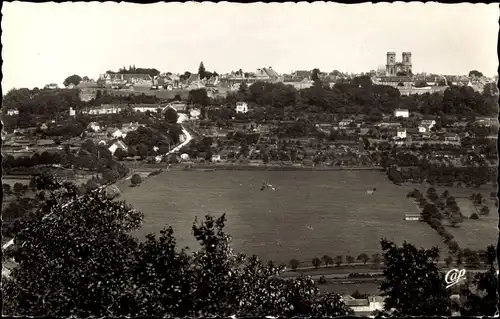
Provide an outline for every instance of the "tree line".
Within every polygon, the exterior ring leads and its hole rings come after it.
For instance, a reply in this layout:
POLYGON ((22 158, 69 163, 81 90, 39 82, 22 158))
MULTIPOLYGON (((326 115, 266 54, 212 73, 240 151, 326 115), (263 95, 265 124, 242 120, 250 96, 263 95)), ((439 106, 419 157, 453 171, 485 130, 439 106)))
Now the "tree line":
POLYGON ((393 182, 398 185, 409 182, 416 183, 422 183, 425 181, 432 185, 441 186, 451 186, 455 185, 459 187, 478 187, 496 181, 496 168, 482 166, 478 167, 471 166, 467 167, 456 167, 448 165, 438 164, 433 164, 426 161, 422 161, 419 167, 407 167, 399 168, 396 166, 392 166, 387 169, 387 177, 393 182))
POLYGON ((117 71, 113 71, 109 70, 105 72, 108 74, 147 74, 151 76, 152 77, 156 76, 160 74, 160 71, 154 68, 137 68, 133 65, 126 68, 125 66, 121 68, 117 71))

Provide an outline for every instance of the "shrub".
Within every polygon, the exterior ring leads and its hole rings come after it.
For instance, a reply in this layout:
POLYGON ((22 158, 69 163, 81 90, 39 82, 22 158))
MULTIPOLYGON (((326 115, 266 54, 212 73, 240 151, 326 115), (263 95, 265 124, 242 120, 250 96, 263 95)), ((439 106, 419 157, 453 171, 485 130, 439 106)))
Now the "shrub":
POLYGON ((105 193, 107 198, 110 200, 117 198, 119 195, 120 197, 120 192, 119 188, 115 185, 110 185, 105 188, 105 193))
POLYGON ((300 263, 301 262, 296 259, 292 259, 289 264, 290 264, 292 270, 296 270, 300 264, 300 263))
POLYGON ((488 215, 490 212, 490 210, 488 206, 482 206, 481 210, 480 211, 481 214, 484 215, 488 215))
POLYGON ((142 181, 141 176, 138 174, 134 174, 131 178, 131 184, 132 186, 136 186, 140 184, 142 181))
POLYGON ((326 284, 327 282, 326 278, 324 277, 326 276, 321 275, 323 276, 320 276, 318 283, 321 284, 326 284))
POLYGON ((314 258, 312 261, 312 263, 315 268, 319 268, 322 262, 321 259, 317 258, 314 258))
POLYGON ((473 213, 470 217, 470 219, 476 220, 480 218, 479 217, 477 213, 473 213))

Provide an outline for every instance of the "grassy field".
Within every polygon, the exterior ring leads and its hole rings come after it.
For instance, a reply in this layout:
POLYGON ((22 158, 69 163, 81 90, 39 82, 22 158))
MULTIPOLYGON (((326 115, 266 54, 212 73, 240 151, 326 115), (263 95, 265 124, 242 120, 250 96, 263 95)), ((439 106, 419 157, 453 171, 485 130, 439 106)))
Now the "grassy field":
MULTIPOLYGON (((458 205, 463 215, 467 217, 459 227, 446 227, 450 232, 458 243, 462 248, 477 249, 485 249, 487 245, 492 244, 496 246, 498 235, 498 229, 499 219, 494 202, 490 197, 490 193, 497 190, 491 185, 484 185, 479 188, 435 187, 438 194, 442 194, 445 190, 449 190, 450 196, 455 196, 458 205), (473 193, 481 193, 486 200, 485 204, 489 207, 490 211, 489 215, 485 216, 481 215, 479 220, 472 220, 467 218, 473 213, 477 213, 472 202, 469 198, 473 193)), ((428 188, 422 187, 404 186, 407 193, 415 188, 420 190, 424 195, 428 188)))
MULTIPOLYGON (((202 217, 207 213, 219 215, 225 212, 228 217, 227 230, 233 237, 233 245, 236 251, 258 255, 262 258, 286 263, 293 258, 309 263, 312 258, 330 255, 356 256, 364 252, 370 255, 380 252, 380 238, 385 237, 400 243, 405 240, 418 246, 430 247, 434 245, 445 248, 436 232, 424 223, 404 221, 404 215, 408 213, 419 213, 418 208, 406 198, 408 188, 397 186, 387 181, 383 173, 370 171, 310 172, 294 171, 290 172, 260 171, 254 172, 232 171, 199 172, 195 171, 170 171, 149 179, 138 188, 122 187, 122 198, 145 214, 145 222, 138 235, 142 237, 148 233, 158 233, 165 225, 172 225, 180 246, 198 247, 190 232, 195 217, 202 217), (278 191, 259 191, 263 181, 267 181, 278 187, 278 191), (378 190, 370 196, 365 191, 374 187, 378 190)), ((468 239, 472 244, 480 237, 472 236, 468 239)), ((487 240, 477 245, 485 246, 492 241, 487 240)))

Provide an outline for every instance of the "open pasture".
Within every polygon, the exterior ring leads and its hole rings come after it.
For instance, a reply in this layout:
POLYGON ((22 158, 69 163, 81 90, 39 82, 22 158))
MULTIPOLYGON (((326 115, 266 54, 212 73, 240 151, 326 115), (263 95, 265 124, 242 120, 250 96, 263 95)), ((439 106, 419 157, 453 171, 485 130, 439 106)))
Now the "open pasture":
MULTIPOLYGON (((405 214, 419 213, 418 207, 405 197, 411 187, 399 187, 388 181, 382 172, 370 171, 336 171, 332 172, 276 171, 170 171, 148 179, 137 188, 123 187, 122 198, 145 214, 144 225, 137 235, 142 238, 149 233, 158 233, 166 225, 172 225, 179 245, 196 249, 197 245, 191 231, 195 217, 202 218, 205 214, 220 215, 225 212, 227 217, 226 230, 233 238, 233 247, 238 252, 257 255, 264 259, 287 263, 294 257, 309 265, 312 258, 327 255, 357 256, 363 252, 369 255, 380 252, 380 238, 385 237, 400 243, 405 240, 419 247, 439 246, 444 254, 446 249, 437 232, 424 223, 403 220, 405 214), (260 187, 264 181, 271 183, 277 190, 267 189, 261 192, 260 187), (366 191, 374 188, 375 192, 371 195, 366 191)), ((459 239, 459 244, 482 247, 490 244, 488 227, 481 221, 475 223, 477 227, 471 228, 468 220, 462 231, 467 232, 467 240, 459 239)))

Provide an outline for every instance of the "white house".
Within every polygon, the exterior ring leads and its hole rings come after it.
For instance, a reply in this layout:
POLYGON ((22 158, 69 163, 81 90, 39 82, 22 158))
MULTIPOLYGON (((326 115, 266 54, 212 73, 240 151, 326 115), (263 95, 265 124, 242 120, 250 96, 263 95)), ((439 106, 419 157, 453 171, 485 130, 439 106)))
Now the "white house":
POLYGON ((430 131, 432 127, 436 124, 436 121, 434 120, 422 120, 422 121, 418 128, 420 133, 426 133, 430 131))
POLYGON ((106 114, 115 114, 120 113, 123 109, 122 107, 113 105, 100 105, 102 106, 98 106, 87 109, 82 111, 83 114, 97 115, 106 114))
POLYGON ((221 157, 218 153, 217 155, 212 155, 211 160, 213 162, 219 162, 221 161, 221 157))
POLYGON ((137 130, 141 125, 137 122, 133 123, 132 122, 128 124, 123 124, 121 130, 123 134, 127 134, 129 132, 137 130))
POLYGON ((71 107, 70 106, 69 112, 69 116, 75 117, 76 115, 76 110, 71 107))
POLYGON ((170 107, 174 109, 179 112, 180 111, 185 111, 187 107, 187 104, 179 101, 175 101, 168 104, 168 107, 170 107))
POLYGON ((110 137, 116 138, 120 138, 120 137, 124 138, 126 137, 126 133, 123 133, 120 129, 114 128, 110 128, 106 131, 112 136, 110 137))
POLYGON ((401 117, 408 118, 409 116, 409 110, 407 109, 396 109, 394 112, 394 116, 397 117, 401 117))
POLYGON ((247 113, 248 111, 248 106, 246 102, 237 102, 236 105, 236 112, 239 113, 247 113))
POLYGON ((183 113, 179 113, 178 116, 177 123, 181 123, 187 120, 188 118, 188 116, 187 115, 183 113))
POLYGON ((143 105, 135 106, 132 108, 135 112, 139 112, 144 113, 148 111, 153 112, 157 112, 159 108, 159 105, 151 104, 145 104, 143 105))
POLYGON ((407 136, 406 132, 406 128, 398 128, 397 131, 397 138, 401 139, 405 139, 407 136))
POLYGON ((20 112, 16 109, 9 109, 7 112, 7 113, 9 116, 18 115, 19 113, 20 112))
POLYGON ((118 148, 122 149, 123 151, 127 151, 128 149, 127 145, 124 145, 126 144, 122 142, 124 141, 116 141, 108 148, 110 152, 114 155, 114 154, 118 148))
POLYGON ((43 88, 48 89, 57 89, 60 87, 55 83, 51 83, 44 86, 46 87, 43 88))
POLYGON ((186 153, 184 153, 180 155, 181 159, 181 160, 186 161, 190 160, 189 159, 189 155, 186 153))
POLYGON ((92 131, 94 132, 98 132, 100 130, 100 126, 99 123, 95 122, 91 122, 87 127, 87 129, 92 131))
POLYGON ((199 109, 192 109, 191 111, 190 109, 190 114, 191 118, 196 120, 197 119, 198 119, 201 113, 199 109))
POLYGON ((352 119, 345 119, 339 122, 339 127, 342 128, 346 128, 350 126, 353 121, 352 119))
POLYGON ((346 305, 350 307, 354 312, 356 316, 367 316, 371 317, 373 312, 377 310, 383 310, 384 306, 384 297, 376 296, 370 296, 366 299, 356 299, 351 296, 342 296, 342 299, 346 305))

